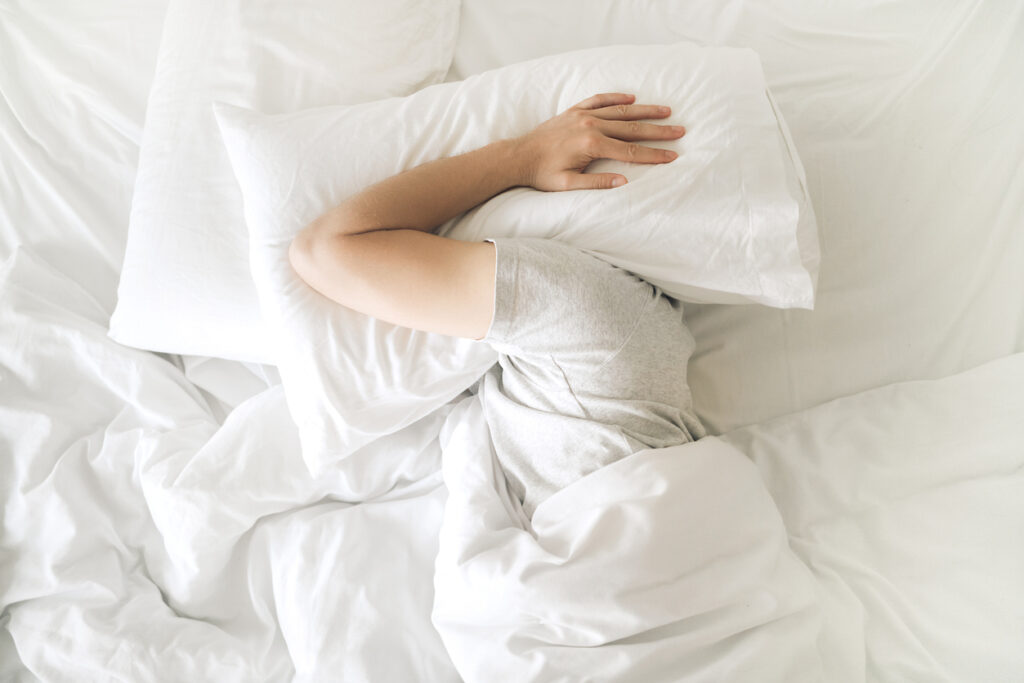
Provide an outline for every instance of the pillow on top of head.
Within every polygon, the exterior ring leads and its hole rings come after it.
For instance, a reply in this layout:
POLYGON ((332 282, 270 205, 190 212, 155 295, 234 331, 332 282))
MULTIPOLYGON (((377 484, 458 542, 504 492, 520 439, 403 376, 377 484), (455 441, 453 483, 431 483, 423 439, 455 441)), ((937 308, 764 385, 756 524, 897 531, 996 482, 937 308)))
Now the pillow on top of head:
POLYGON ((214 99, 273 113, 329 104, 365 102, 408 93, 444 79, 453 53, 458 23, 459 1, 363 0, 170 0, 159 56, 149 100, 116 309, 110 323, 110 337, 123 344, 163 352, 215 356, 253 362, 273 362, 248 263, 248 236, 243 222, 241 198, 210 107, 214 99))
POLYGON ((673 148, 681 155, 668 165, 646 166, 601 160, 591 170, 622 172, 630 181, 619 189, 549 193, 515 188, 445 224, 440 233, 463 239, 509 236, 553 237, 592 252, 651 281, 672 295, 685 300, 763 303, 778 307, 812 306, 818 253, 816 231, 799 164, 767 94, 758 56, 747 49, 677 45, 607 47, 552 56, 491 71, 463 81, 432 86, 410 96, 354 106, 334 106, 272 117, 220 104, 215 110, 243 196, 252 252, 252 268, 263 311, 278 339, 277 358, 290 407, 302 433, 305 458, 313 470, 350 452, 383 431, 401 428, 469 387, 496 359, 485 343, 405 330, 355 313, 315 293, 291 270, 287 253, 292 236, 325 211, 366 186, 421 163, 475 149, 498 139, 517 136, 599 91, 635 93, 637 103, 671 104, 674 115, 658 123, 683 124, 688 132, 680 141, 643 143, 673 148))

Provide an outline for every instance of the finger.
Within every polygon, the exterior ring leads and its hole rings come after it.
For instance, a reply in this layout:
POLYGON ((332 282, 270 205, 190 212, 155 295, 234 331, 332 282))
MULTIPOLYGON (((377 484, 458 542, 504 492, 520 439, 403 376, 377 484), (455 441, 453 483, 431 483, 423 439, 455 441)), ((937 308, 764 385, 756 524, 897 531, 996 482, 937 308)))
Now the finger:
POLYGON ((580 173, 574 173, 566 179, 566 190, 603 189, 611 189, 623 185, 627 182, 625 177, 619 174, 605 173, 594 174, 580 173))
POLYGON ((659 140, 673 140, 682 137, 685 133, 685 128, 681 126, 670 126, 633 121, 601 120, 597 129, 610 138, 626 141, 659 140))
POLYGON ((671 114, 671 108, 663 105, 641 105, 620 103, 614 105, 593 109, 592 113, 595 117, 612 120, 631 120, 665 118, 671 114))
POLYGON ((601 158, 605 158, 635 163, 654 164, 670 162, 678 157, 677 152, 643 146, 633 142, 629 142, 607 139, 601 151, 601 158))
POLYGON ((574 108, 585 109, 593 109, 617 105, 628 105, 635 101, 635 95, 622 93, 602 93, 590 97, 577 104, 574 108))

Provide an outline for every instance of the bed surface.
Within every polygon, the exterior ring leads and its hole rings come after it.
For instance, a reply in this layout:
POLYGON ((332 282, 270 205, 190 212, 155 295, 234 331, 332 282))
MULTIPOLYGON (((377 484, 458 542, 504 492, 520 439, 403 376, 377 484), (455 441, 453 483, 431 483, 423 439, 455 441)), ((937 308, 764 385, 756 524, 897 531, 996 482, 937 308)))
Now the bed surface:
MULTIPOLYGON (((697 409, 716 437, 701 448, 743 455, 734 477, 757 492, 720 519, 720 539, 771 528, 782 570, 757 593, 779 599, 762 614, 787 614, 784 629, 725 609, 745 595, 756 559, 695 533, 687 550, 715 554, 737 583, 708 583, 715 607, 698 608, 686 594, 653 634, 622 673, 645 671, 650 680, 718 680, 745 670, 782 671, 782 652, 808 665, 778 680, 1019 680, 1023 674, 1024 596, 1018 577, 1024 575, 1024 231, 1024 125, 1019 118, 1024 93, 1024 9, 999 2, 913 2, 854 10, 803 3, 719 3, 694 9, 669 1, 635 13, 602 1, 580 18, 568 3, 466 1, 450 81, 508 62, 612 42, 663 42, 686 38, 755 48, 802 157, 820 225, 823 255, 817 310, 782 312, 758 307, 690 306, 686 316, 699 346, 689 370, 697 409), (704 622, 680 621, 680 613, 703 610, 704 622)), ((437 576, 457 587, 528 555, 505 544, 513 527, 479 483, 444 475, 443 467, 481 449, 456 403, 378 443, 338 470, 315 479, 306 472, 274 368, 207 358, 167 356, 122 347, 106 337, 125 242, 135 165, 166 0, 0 3, 0 487, 5 513, 0 548, 0 680, 313 680, 342 672, 344 680, 456 680, 486 677, 487 666, 522 665, 513 645, 484 663, 469 656, 488 627, 537 639, 554 668, 569 646, 554 635, 487 621, 443 592, 437 617, 437 576), (445 506, 465 505, 457 519, 496 519, 497 531, 470 530, 496 553, 464 566, 437 564, 462 552, 445 506)), ((587 623, 599 637, 612 638, 589 608, 640 614, 653 603, 595 602, 586 609, 552 599, 569 632, 587 623)), ((635 468, 696 499, 714 470, 671 474, 649 456, 635 468)), ((535 573, 501 573, 508 595, 544 596, 535 573)), ((596 555, 568 554, 579 577, 620 576, 596 555)), ((551 507, 606 493, 599 476, 571 489, 551 507)), ((679 556, 652 556, 648 568, 678 569, 679 556)), ((565 518, 600 530, 612 518, 565 518)), ((644 579, 623 574, 627 588, 644 579)))

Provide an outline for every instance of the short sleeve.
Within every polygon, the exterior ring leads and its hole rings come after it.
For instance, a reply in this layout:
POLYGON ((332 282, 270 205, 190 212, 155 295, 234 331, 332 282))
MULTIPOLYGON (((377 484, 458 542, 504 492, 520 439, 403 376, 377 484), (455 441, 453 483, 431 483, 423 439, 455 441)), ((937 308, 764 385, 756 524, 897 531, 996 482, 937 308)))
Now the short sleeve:
POLYGON ((555 240, 536 238, 498 238, 489 240, 495 244, 496 258, 494 313, 485 341, 502 353, 512 356, 553 359, 566 371, 598 368, 626 344, 645 313, 659 298, 659 291, 644 280, 589 253, 555 240))

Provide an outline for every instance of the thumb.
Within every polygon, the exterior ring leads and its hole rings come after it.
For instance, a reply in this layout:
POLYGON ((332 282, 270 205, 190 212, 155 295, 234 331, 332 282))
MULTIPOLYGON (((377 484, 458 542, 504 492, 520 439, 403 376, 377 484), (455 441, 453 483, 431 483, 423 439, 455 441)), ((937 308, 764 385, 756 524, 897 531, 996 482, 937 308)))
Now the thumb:
POLYGON ((610 189, 624 185, 627 182, 625 177, 619 174, 607 173, 592 174, 582 173, 575 173, 568 180, 566 190, 573 190, 596 189, 610 189))

